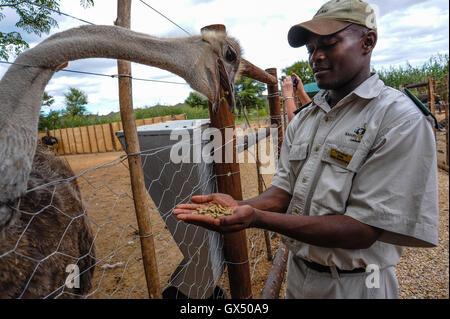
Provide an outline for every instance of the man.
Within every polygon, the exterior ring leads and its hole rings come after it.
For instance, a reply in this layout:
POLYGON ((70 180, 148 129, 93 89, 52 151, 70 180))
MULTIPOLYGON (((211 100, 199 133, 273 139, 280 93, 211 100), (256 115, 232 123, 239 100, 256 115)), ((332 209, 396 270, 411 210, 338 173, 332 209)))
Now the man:
POLYGON ((312 20, 293 26, 288 35, 289 44, 295 47, 306 45, 311 66, 320 91, 309 105, 302 108, 288 126, 281 151, 279 164, 270 189, 257 197, 246 201, 236 202, 229 196, 221 194, 193 197, 194 204, 181 205, 173 211, 179 219, 222 232, 236 231, 250 227, 264 228, 284 235, 283 240, 289 249, 286 298, 397 298, 398 286, 394 268, 401 256, 403 246, 432 247, 438 244, 438 207, 436 150, 431 124, 410 99, 400 92, 384 85, 377 75, 370 73, 370 58, 377 41, 376 25, 372 9, 365 2, 354 0, 333 0, 323 5, 312 20), (217 219, 191 214, 194 209, 211 201, 234 208, 234 215, 217 219))

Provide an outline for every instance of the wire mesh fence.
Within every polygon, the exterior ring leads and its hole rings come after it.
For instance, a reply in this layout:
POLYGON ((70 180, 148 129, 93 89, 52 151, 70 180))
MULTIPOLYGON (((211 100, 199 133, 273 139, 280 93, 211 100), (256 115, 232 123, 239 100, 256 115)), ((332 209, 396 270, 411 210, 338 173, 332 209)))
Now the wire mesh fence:
MULTIPOLYGON (((126 153, 117 153, 73 155, 58 159, 38 148, 26 194, 16 203, 9 203, 14 217, 0 230, 5 239, 0 247, 0 281, 3 287, 0 297, 19 298, 148 298, 148 293, 141 246, 141 238, 137 224, 126 153)), ((223 247, 224 243, 220 234, 178 221, 171 213, 175 205, 188 201, 193 194, 208 193, 216 190, 215 181, 217 177, 213 165, 205 165, 201 163, 173 165, 167 155, 171 145, 144 148, 140 155, 143 161, 147 191, 152 196, 147 198, 152 232, 149 236, 154 238, 160 286, 166 287, 164 296, 180 298, 187 297, 194 298, 223 297, 230 294, 225 267, 231 263, 224 258, 223 247)), ((262 266, 266 260, 268 234, 261 231, 251 230, 248 237, 249 259, 243 262, 251 264, 251 278, 263 282, 262 266)), ((105 77, 119 77, 123 76, 70 70, 61 70, 105 77)), ((140 2, 164 17, 182 30, 180 26, 143 1, 140 2)), ((255 178, 241 178, 244 185, 249 182, 258 183, 257 173, 255 178)), ((135 78, 131 79, 186 85, 181 83, 135 78)), ((245 170, 255 170, 256 162, 251 162, 245 170)), ((256 297, 263 287, 256 287, 252 294, 256 297)), ((93 23, 64 14, 85 23, 93 23)), ((258 188, 254 186, 255 191, 250 197, 258 194, 258 188)), ((5 64, 13 64, 8 61, 0 61, 5 64)), ((244 174, 242 170, 233 174, 244 174)), ((246 191, 253 187, 243 187, 246 191)))
MULTIPOLYGON (((1 297, 13 298, 148 298, 140 244, 140 238, 135 213, 126 153, 122 152, 72 155, 51 160, 54 154, 38 150, 35 160, 35 168, 30 179, 26 196, 14 205, 16 216, 14 221, 3 233, 0 255, 1 297), (56 166, 45 168, 64 172, 60 174, 52 173, 47 176, 33 176, 47 164, 56 166)), ((167 155, 172 145, 143 150, 141 154, 149 197, 150 215, 161 287, 165 287, 164 296, 168 298, 218 298, 231 297, 226 268, 228 262, 223 255, 223 241, 220 234, 177 220, 171 213, 175 206, 188 201, 192 195, 209 193, 215 191, 215 174, 213 164, 195 163, 173 165, 167 155)), ((262 230, 248 229, 247 233, 253 297, 259 297, 271 266, 266 245, 266 235, 262 230)), ((240 174, 244 192, 244 199, 258 195, 258 176, 256 167, 255 144, 241 154, 240 174)), ((258 145, 272 146, 276 151, 277 143, 268 138, 261 141, 258 145)), ((278 238, 275 234, 269 234, 272 251, 276 250, 278 238)), ((266 185, 270 184, 271 174, 266 174, 263 179, 266 185)), ((240 133, 236 144, 242 143, 245 131, 240 133)))

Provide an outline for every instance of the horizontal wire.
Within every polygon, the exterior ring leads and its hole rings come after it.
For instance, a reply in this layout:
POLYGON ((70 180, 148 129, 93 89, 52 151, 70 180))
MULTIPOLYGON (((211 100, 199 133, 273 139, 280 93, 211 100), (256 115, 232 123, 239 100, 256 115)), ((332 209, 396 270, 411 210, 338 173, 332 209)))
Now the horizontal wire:
POLYGON ((154 8, 144 1, 142 0, 139 1, 154 11, 166 19, 179 28, 186 33, 186 34, 191 35, 190 33, 179 25, 163 14, 154 8))
MULTIPOLYGON (((89 75, 99 76, 115 78, 127 77, 133 80, 151 82, 164 83, 169 84, 188 85, 188 83, 150 79, 138 78, 127 75, 110 75, 98 73, 84 71, 70 70, 63 69, 59 71, 89 75)), ((26 0, 22 2, 24 2, 38 7, 47 9, 48 10, 74 19, 91 25, 97 25, 91 22, 71 15, 36 3, 26 0)), ((177 24, 171 20, 166 16, 143 1, 140 1, 144 4, 174 24, 189 35, 190 33, 177 24)), ((0 61, 2 63, 14 64, 19 65, 19 64, 6 61, 0 61)), ((36 67, 42 67, 40 66, 25 65, 23 66, 36 67)))

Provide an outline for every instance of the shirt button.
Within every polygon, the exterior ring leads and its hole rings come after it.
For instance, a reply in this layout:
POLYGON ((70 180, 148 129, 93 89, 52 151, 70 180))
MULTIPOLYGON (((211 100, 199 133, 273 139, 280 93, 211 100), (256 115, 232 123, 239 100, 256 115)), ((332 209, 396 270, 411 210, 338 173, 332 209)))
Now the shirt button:
POLYGON ((307 179, 306 177, 302 179, 302 183, 305 184, 308 182, 308 177, 307 179))
POLYGON ((316 146, 314 149, 314 151, 318 152, 320 150, 320 146, 316 146))
POLYGON ((297 214, 301 214, 301 209, 299 208, 297 208, 296 211, 297 214))
POLYGON ((324 120, 326 122, 328 122, 329 118, 327 117, 325 117, 324 120))

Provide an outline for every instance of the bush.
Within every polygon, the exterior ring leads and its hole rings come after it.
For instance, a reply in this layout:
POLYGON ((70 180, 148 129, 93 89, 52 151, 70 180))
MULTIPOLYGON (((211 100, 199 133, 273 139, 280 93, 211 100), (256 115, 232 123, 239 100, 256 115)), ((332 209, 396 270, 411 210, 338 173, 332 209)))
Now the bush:
POLYGON ((428 77, 442 78, 446 74, 449 72, 449 55, 438 54, 431 57, 427 62, 420 66, 414 67, 408 63, 404 66, 391 67, 388 69, 374 70, 380 77, 386 85, 397 88, 405 84, 413 84, 427 81, 428 77))

